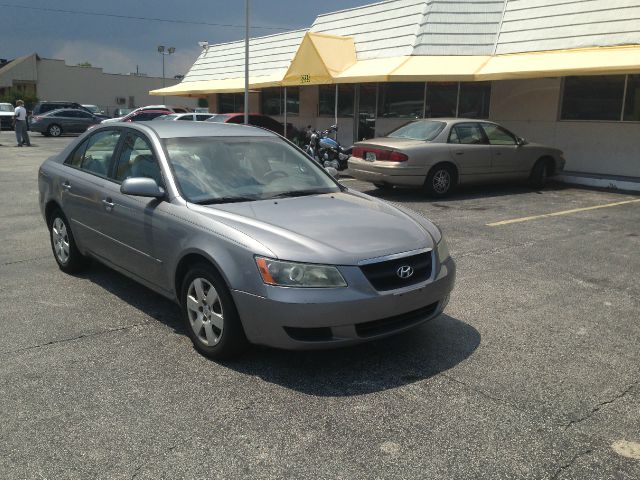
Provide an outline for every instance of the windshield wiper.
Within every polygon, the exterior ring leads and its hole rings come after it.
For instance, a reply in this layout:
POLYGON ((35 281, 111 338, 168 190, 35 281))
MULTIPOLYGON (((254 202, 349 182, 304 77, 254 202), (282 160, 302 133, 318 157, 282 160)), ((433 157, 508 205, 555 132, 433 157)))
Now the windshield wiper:
POLYGON ((332 193, 322 189, 309 189, 307 190, 287 191, 283 192, 267 197, 269 199, 280 198, 297 197, 314 195, 321 194, 332 193))
POLYGON ((209 198, 193 202, 194 203, 200 205, 208 205, 215 204, 232 203, 243 202, 259 200, 259 198, 253 197, 233 196, 235 197, 223 197, 209 198))

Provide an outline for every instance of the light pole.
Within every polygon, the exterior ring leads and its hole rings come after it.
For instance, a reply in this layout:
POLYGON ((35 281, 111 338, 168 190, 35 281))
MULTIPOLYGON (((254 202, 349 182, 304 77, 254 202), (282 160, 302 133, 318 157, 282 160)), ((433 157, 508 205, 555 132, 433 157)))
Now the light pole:
MULTIPOLYGON (((165 46, 160 45, 157 49, 158 53, 162 56, 162 87, 165 88, 165 56, 173 54, 175 51, 175 47, 169 47, 165 50, 165 46)), ((166 104, 166 98, 163 94, 162 100, 163 98, 163 105, 166 104)))
POLYGON ((244 124, 249 124, 249 52, 250 16, 250 0, 245 0, 245 74, 244 97, 244 124))

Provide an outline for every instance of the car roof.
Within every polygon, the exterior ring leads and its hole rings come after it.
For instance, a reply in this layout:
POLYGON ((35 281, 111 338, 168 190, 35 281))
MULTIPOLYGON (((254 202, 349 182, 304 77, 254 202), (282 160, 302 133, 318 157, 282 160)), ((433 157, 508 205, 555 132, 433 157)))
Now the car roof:
POLYGON ((274 133, 264 129, 246 125, 205 122, 138 122, 136 125, 144 126, 152 130, 161 138, 190 137, 200 137, 204 136, 221 137, 278 137, 274 133))

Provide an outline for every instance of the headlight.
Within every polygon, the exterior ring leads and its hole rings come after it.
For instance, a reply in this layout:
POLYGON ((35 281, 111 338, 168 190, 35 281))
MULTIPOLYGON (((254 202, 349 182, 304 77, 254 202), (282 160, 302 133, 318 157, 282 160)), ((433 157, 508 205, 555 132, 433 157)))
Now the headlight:
POLYGON ((442 236, 440 242, 436 245, 438 260, 441 264, 445 261, 450 257, 448 246, 445 239, 444 240, 444 236, 442 236))
POLYGON ((332 266, 300 263, 275 260, 261 257, 256 257, 256 263, 264 283, 271 285, 291 287, 310 287, 319 288, 346 287, 347 285, 344 279, 336 267, 332 266))

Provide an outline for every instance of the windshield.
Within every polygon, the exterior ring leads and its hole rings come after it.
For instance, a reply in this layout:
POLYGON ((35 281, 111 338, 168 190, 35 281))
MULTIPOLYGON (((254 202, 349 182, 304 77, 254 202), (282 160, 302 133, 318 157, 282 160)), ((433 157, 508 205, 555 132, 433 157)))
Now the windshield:
POLYGON ((0 104, 0 111, 5 112, 14 112, 14 109, 12 105, 2 104, 0 104))
POLYGON ((163 142, 178 185, 184 197, 189 201, 200 204, 208 204, 258 200, 273 198, 298 196, 337 192, 341 190, 340 186, 316 164, 301 152, 279 138, 259 137, 187 137, 167 139, 163 142))
POLYGON ((445 123, 440 121, 423 120, 408 123, 391 132, 386 136, 393 138, 402 138, 425 141, 431 141, 441 132, 445 125, 445 123))

